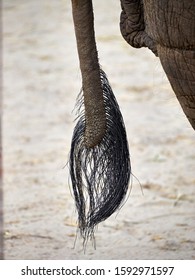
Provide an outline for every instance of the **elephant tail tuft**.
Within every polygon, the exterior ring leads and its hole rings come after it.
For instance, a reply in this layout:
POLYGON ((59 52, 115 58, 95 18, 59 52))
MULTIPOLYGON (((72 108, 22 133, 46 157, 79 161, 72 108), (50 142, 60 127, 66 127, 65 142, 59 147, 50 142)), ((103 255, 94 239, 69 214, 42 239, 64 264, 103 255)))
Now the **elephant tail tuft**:
POLYGON ((96 226, 101 222, 105 220, 115 212, 123 203, 128 190, 128 186, 130 178, 131 170, 129 151, 126 133, 122 115, 105 73, 101 69, 100 74, 104 100, 104 104, 106 113, 106 129, 105 134, 100 143, 93 147, 88 147, 86 144, 85 133, 86 127, 84 101, 83 98, 83 92, 80 93, 77 103, 78 113, 77 123, 73 134, 69 162, 71 179, 73 192, 78 213, 78 225, 81 235, 84 239, 85 245, 89 238, 94 238, 94 231, 96 226))

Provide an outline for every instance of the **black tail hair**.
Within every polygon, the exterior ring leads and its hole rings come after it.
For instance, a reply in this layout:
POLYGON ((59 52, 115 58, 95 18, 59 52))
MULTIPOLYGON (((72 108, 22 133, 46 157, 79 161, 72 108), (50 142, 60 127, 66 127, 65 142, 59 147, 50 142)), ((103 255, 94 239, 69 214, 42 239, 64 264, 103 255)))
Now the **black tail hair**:
POLYGON ((77 101, 78 111, 78 121, 74 130, 71 147, 69 163, 70 167, 70 172, 74 196, 78 213, 78 225, 81 235, 85 241, 94 236, 94 229, 97 224, 105 220, 119 208, 124 200, 126 193, 127 193, 131 170, 129 151, 126 133, 122 115, 105 73, 101 69, 100 73, 103 92, 106 115, 107 126, 105 135, 100 143, 96 146, 92 148, 88 148, 85 144, 85 115, 83 93, 81 92, 77 101))

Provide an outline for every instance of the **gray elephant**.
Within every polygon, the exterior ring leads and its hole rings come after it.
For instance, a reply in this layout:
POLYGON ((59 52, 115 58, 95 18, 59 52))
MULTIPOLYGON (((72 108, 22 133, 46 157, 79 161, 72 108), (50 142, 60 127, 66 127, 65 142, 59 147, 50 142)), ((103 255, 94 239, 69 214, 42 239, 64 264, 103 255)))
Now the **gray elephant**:
POLYGON ((121 0, 122 9, 120 26, 122 35, 129 44, 136 48, 143 47, 147 47, 153 51, 160 59, 161 63, 175 93, 180 103, 182 108, 193 128, 195 129, 195 1, 191 0, 182 0, 178 1, 172 0, 121 0))
MULTIPOLYGON (((123 119, 118 105, 105 74, 99 65, 94 32, 94 24, 92 0, 72 0, 72 7, 82 79, 82 90, 78 100, 78 121, 73 134, 69 162, 73 191, 78 212, 78 225, 81 234, 85 241, 90 237, 94 237, 94 230, 97 224, 106 219, 119 208, 124 200, 128 187, 131 171, 129 151, 123 119)), ((193 128, 195 129, 195 2, 191 0, 172 1, 164 0, 121 0, 122 10, 120 24, 122 35, 129 44, 136 48, 147 47, 158 56, 180 103, 193 128)))

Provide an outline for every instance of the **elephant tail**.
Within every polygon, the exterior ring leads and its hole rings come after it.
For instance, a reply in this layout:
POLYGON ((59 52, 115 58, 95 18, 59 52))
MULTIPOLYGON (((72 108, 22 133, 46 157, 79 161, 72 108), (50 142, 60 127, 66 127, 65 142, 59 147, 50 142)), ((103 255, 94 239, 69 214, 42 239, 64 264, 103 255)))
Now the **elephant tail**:
POLYGON ((128 143, 124 123, 120 110, 105 73, 100 69, 97 54, 94 32, 92 2, 88 0, 77 1, 72 0, 73 15, 82 79, 83 86, 77 102, 78 110, 78 114, 77 123, 73 134, 69 162, 72 187, 78 214, 78 225, 81 235, 86 243, 89 238, 94 238, 94 231, 96 226, 115 212, 122 204, 127 193, 131 170, 128 143))

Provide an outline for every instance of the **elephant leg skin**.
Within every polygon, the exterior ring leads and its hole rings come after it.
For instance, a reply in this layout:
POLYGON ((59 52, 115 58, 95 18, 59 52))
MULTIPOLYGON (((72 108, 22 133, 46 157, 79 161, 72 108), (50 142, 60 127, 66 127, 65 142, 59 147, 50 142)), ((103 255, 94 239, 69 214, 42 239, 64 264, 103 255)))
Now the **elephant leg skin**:
POLYGON ((178 1, 174 0, 121 0, 121 5, 122 9, 120 25, 122 34, 125 40, 132 46, 137 48, 142 47, 147 47, 154 52, 154 54, 160 58, 161 63, 173 89, 179 102, 185 114, 193 128, 195 129, 195 0, 182 0, 178 1))
POLYGON ((160 60, 166 74, 175 93, 185 114, 193 128, 195 131, 195 51, 186 50, 177 50, 163 47, 159 45, 158 48, 157 47, 160 60))

